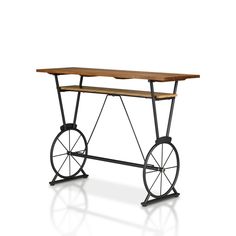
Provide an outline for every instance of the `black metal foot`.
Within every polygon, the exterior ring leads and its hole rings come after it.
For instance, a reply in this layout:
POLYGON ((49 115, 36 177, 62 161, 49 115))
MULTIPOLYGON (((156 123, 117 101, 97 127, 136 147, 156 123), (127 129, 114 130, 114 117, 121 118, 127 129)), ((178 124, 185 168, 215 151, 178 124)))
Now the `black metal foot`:
POLYGON ((62 179, 58 180, 54 180, 54 179, 50 182, 48 183, 52 186, 56 184, 70 181, 75 180, 81 178, 86 178, 90 175, 84 174, 82 175, 77 176, 70 178, 62 179))
POLYGON ((146 200, 140 204, 143 206, 144 207, 151 204, 159 202, 165 200, 172 198, 177 197, 181 194, 180 193, 176 193, 178 192, 171 194, 158 198, 157 198, 150 200, 146 200))

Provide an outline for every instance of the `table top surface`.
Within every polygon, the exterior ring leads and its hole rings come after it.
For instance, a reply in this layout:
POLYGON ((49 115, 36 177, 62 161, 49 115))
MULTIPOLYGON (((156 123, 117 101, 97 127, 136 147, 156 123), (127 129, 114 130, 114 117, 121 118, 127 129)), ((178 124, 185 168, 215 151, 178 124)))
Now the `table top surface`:
POLYGON ((38 69, 35 71, 39 72, 43 72, 55 75, 62 75, 77 74, 83 76, 89 76, 87 77, 94 76, 113 77, 119 79, 143 79, 153 81, 165 82, 170 81, 175 81, 188 79, 193 78, 199 78, 200 76, 201 75, 193 74, 187 74, 167 73, 155 72, 135 71, 121 70, 105 69, 85 68, 73 67, 70 67, 66 68, 58 68, 38 69))

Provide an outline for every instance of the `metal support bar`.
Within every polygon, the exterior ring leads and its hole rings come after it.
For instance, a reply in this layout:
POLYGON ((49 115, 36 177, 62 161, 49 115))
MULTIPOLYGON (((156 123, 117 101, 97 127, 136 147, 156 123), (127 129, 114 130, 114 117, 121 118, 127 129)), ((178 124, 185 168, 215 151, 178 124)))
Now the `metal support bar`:
POLYGON ((175 194, 179 194, 175 188, 173 186, 173 189, 172 189, 175 194))
POLYGON ((155 99, 154 90, 153 81, 149 81, 150 83, 150 87, 152 100, 153 112, 154 120, 155 128, 156 136, 156 140, 158 140, 159 136, 158 124, 157 117, 156 107, 155 103, 155 99))
MULTIPOLYGON (((118 164, 129 166, 135 167, 142 168, 145 166, 142 164, 130 162, 114 159, 107 158, 101 157, 90 155, 86 155, 76 152, 72 152, 73 157, 74 156, 78 156, 79 157, 91 159, 101 161, 113 163, 118 164)), ((162 169, 159 167, 154 167, 154 165, 149 165, 145 168, 147 169, 159 171, 162 169)))
MULTIPOLYGON (((169 137, 170 130, 172 119, 174 107, 175 101, 175 97, 173 98, 172 99, 170 110, 168 122, 166 134, 167 137, 169 137)), ((176 94, 177 91, 178 81, 175 81, 173 93, 176 94)))
MULTIPOLYGON (((77 116, 78 112, 78 108, 80 99, 81 92, 78 92, 77 95, 76 105, 75 108, 74 116, 73 125, 75 129, 77 116)), ((79 86, 82 87, 83 80, 83 76, 80 77, 80 82, 79 86)))
POLYGON ((123 100, 121 96, 119 96, 124 109, 126 114, 131 127, 137 143, 141 154, 144 161, 145 161, 145 158, 143 152, 141 148, 141 146, 138 139, 133 126, 127 110, 123 100))
POLYGON ((96 127, 101 115, 103 110, 108 97, 108 95, 106 95, 106 96, 101 109, 97 119, 95 123, 94 127, 88 140, 88 145, 90 141, 94 132, 96 127))
POLYGON ((53 184, 56 180, 58 176, 57 173, 52 180, 53 181, 49 182, 50 185, 54 185, 53 184))
POLYGON ((58 77, 59 76, 55 75, 55 79, 57 91, 59 102, 61 113, 63 124, 66 129, 66 124, 64 112, 62 100, 60 92, 59 81, 58 82, 58 77))

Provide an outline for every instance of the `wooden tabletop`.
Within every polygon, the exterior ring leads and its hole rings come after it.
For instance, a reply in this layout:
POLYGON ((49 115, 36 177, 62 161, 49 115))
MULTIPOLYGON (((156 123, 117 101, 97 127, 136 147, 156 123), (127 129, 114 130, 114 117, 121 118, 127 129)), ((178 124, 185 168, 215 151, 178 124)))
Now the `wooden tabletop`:
POLYGON ((60 75, 77 74, 83 76, 96 76, 113 77, 119 79, 142 79, 161 82, 173 81, 189 79, 190 78, 199 78, 200 76, 201 75, 191 74, 185 74, 167 73, 153 72, 137 71, 117 70, 105 69, 83 68, 74 67, 71 67, 67 68, 59 68, 39 69, 35 70, 38 72, 43 72, 55 75, 60 75))

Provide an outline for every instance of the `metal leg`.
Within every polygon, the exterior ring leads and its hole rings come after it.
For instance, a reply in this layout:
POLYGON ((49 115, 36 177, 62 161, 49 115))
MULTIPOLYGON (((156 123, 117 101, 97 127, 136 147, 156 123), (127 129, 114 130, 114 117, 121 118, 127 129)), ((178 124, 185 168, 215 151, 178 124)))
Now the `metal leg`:
MULTIPOLYGON (((76 103, 74 115, 73 126, 75 129, 77 116, 78 112, 78 108, 80 99, 81 92, 78 92, 77 94, 77 98, 76 103)), ((79 86, 82 87, 83 80, 83 76, 80 77, 80 82, 79 86)))
POLYGON ((150 87, 152 99, 153 112, 154 120, 155 128, 156 136, 156 140, 158 140, 159 136, 158 124, 157 117, 156 107, 155 103, 155 99, 154 90, 153 81, 149 81, 150 83, 150 87))
MULTIPOLYGON (((76 126, 76 121, 78 110, 79 103, 80 97, 80 92, 78 92, 77 97, 77 99, 75 109, 74 119, 73 124, 66 124, 65 116, 63 106, 61 95, 61 93, 58 79, 58 75, 55 75, 55 79, 57 91, 59 102, 63 125, 61 128, 62 129, 63 127, 65 131, 68 127, 68 129, 72 129, 72 126, 75 130, 76 126)), ((49 182, 50 185, 55 185, 55 184, 69 181, 74 180, 80 178, 87 178, 88 176, 82 168, 81 170, 82 174, 81 175, 65 178, 64 178, 57 180, 58 174, 57 174, 53 177, 52 181, 49 182)), ((80 86, 82 86, 83 77, 81 75, 80 82, 80 86)), ((69 137, 69 143, 70 141, 70 135, 69 137)))
MULTIPOLYGON (((169 136, 172 119, 174 106, 175 102, 175 98, 172 99, 170 109, 167 127, 166 134, 166 136, 160 138, 159 135, 158 127, 157 114, 156 110, 154 88, 153 81, 148 81, 150 82, 150 86, 152 101, 154 121, 156 134, 156 143, 150 151, 146 158, 144 166, 143 174, 144 184, 148 193, 145 199, 141 204, 142 206, 146 206, 150 204, 158 202, 175 197, 179 197, 179 194, 174 187, 175 184, 178 176, 178 169, 176 169, 176 175, 175 176, 174 180, 171 182, 163 170, 165 170, 165 164, 163 164, 163 144, 172 146, 172 150, 168 156, 168 157, 165 162, 166 163, 174 149, 176 150, 176 159, 177 163, 175 167, 176 168, 179 166, 179 159, 177 151, 171 143, 171 139, 169 136), (160 167, 158 168, 163 168, 161 171, 157 172, 157 176, 153 183, 152 182, 151 187, 147 183, 147 174, 151 173, 154 171, 148 172, 145 170, 147 164, 148 166, 148 161, 151 157, 152 160, 152 158, 156 161, 155 168, 160 167), (165 192, 167 193, 162 194, 163 191, 162 186, 162 175, 165 176, 170 184, 170 188, 165 192), (157 157, 152 154, 153 149, 158 147, 159 145, 160 147, 160 156, 161 160, 160 165, 156 160, 157 157), (156 182, 159 176, 160 176, 159 191, 154 193, 153 189, 152 188, 156 182), (151 201, 149 198, 152 197, 151 201)), ((177 89, 178 81, 176 81, 174 85, 174 88, 173 93, 176 93, 177 89)))
POLYGON ((66 128, 66 124, 64 112, 62 100, 60 92, 59 81, 58 82, 58 77, 59 76, 55 75, 55 79, 57 91, 59 102, 61 113, 63 124, 64 128, 66 128))
MULTIPOLYGON (((167 137, 169 137, 170 130, 172 119, 174 106, 175 102, 175 98, 172 98, 172 100, 170 110, 168 122, 166 134, 167 137)), ((178 81, 175 81, 173 93, 175 94, 177 91, 178 81)))

